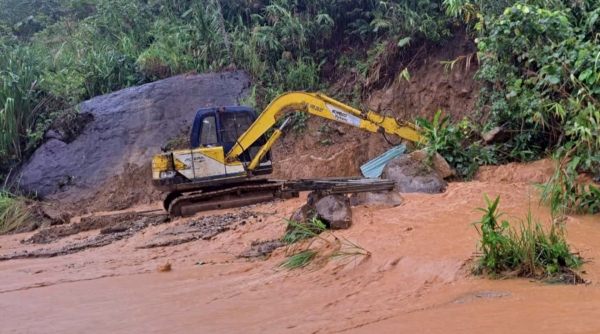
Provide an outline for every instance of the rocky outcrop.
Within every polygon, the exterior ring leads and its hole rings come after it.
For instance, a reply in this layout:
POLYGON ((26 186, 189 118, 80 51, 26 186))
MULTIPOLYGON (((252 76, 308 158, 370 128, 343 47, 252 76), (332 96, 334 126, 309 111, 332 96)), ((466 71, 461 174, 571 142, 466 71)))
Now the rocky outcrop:
MULTIPOLYGON (((97 97, 82 103, 78 108, 86 121, 83 129, 77 137, 65 140, 63 134, 54 132, 46 136, 47 140, 33 155, 21 170, 20 186, 39 195, 71 203, 84 198, 92 198, 106 183, 121 175, 126 167, 137 166, 148 175, 136 175, 148 181, 145 185, 150 187, 144 191, 151 192, 149 164, 153 155, 160 152, 160 147, 166 144, 169 140, 182 135, 186 136, 196 111, 201 108, 216 106, 237 105, 239 97, 245 93, 250 84, 250 76, 245 72, 232 72, 198 75, 183 75, 97 97)), ((121 182, 119 188, 127 187, 127 182, 121 182)), ((118 189, 128 197, 126 189, 118 189)), ((131 186, 139 187, 139 183, 131 186)))

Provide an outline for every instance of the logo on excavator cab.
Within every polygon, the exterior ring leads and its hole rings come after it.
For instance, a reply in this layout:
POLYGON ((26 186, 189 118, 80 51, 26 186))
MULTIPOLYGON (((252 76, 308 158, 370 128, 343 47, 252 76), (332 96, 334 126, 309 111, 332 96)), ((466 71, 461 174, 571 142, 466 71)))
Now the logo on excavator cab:
POLYGON ((183 162, 189 170, 193 164, 202 163, 206 161, 204 157, 202 156, 194 156, 193 159, 193 163, 191 157, 186 157, 184 160, 183 158, 183 162))
POLYGON ((360 118, 357 117, 340 110, 329 104, 325 104, 333 116, 335 120, 352 125, 358 127, 360 126, 360 118))

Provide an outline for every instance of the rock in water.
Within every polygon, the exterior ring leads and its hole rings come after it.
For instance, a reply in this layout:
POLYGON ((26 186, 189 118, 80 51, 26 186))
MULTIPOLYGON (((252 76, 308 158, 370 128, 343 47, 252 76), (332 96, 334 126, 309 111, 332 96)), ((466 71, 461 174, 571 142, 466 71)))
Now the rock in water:
MULTIPOLYGON (((311 220, 311 219, 315 217, 315 214, 312 206, 308 204, 304 204, 304 205, 296 210, 292 215, 289 220, 295 223, 300 224, 304 224, 311 220)), ((293 225, 288 225, 288 230, 293 229, 293 225)))
POLYGON ((401 193, 440 193, 444 191, 447 185, 445 181, 439 177, 435 171, 423 163, 407 155, 405 155, 389 161, 383 169, 382 178, 395 181, 397 190, 401 193))
POLYGON ((352 213, 349 198, 345 195, 328 195, 318 200, 313 206, 318 218, 328 225, 333 230, 349 228, 352 224, 352 213))
MULTIPOLYGON (((331 229, 348 229, 352 224, 352 213, 350 205, 350 201, 346 195, 321 195, 316 192, 311 192, 308 196, 307 203, 295 211, 290 218, 290 221, 310 228, 308 224, 313 218, 317 218, 327 225, 331 229)), ((289 224, 287 230, 289 231, 295 228, 293 225, 289 224)))
MULTIPOLYGON (((433 168, 437 173, 440 178, 445 179, 453 175, 452 169, 448 163, 440 154, 436 152, 432 158, 433 168)), ((424 149, 415 151, 408 155, 413 158, 422 162, 426 161, 428 157, 427 151, 424 149)))
POLYGON ((389 191, 377 192, 370 192, 356 193, 351 196, 349 200, 351 206, 355 206, 367 204, 383 205, 385 206, 396 207, 402 204, 403 199, 399 193, 394 190, 389 191))

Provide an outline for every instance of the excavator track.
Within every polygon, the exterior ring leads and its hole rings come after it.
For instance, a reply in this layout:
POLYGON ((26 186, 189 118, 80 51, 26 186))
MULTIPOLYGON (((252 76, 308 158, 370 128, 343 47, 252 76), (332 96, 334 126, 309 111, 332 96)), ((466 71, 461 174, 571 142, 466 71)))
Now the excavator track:
POLYGON ((258 183, 244 184, 223 189, 211 191, 205 191, 186 194, 179 197, 172 201, 168 206, 168 211, 170 216, 175 217, 181 216, 186 217, 202 211, 215 210, 238 207, 270 201, 280 197, 280 193, 282 188, 282 184, 277 182, 258 183))
POLYGON ((276 199, 287 199, 299 196, 300 191, 315 191, 325 194, 343 194, 378 191, 388 191, 394 189, 394 182, 389 180, 348 178, 326 178, 321 179, 281 180, 256 180, 226 188, 207 191, 202 191, 184 194, 173 193, 168 195, 165 201, 165 207, 171 217, 187 217, 203 211, 214 210, 239 207, 272 201, 276 199))

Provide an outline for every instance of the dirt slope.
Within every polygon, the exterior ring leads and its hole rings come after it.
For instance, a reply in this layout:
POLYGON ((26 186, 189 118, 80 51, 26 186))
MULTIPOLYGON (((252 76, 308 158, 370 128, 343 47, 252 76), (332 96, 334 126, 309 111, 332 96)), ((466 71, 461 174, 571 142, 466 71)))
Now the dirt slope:
MULTIPOLYGON (((600 265, 592 261, 584 265, 584 278, 592 284, 575 286, 554 286, 523 280, 492 281, 471 276, 466 266, 475 248, 477 233, 469 224, 482 215, 473 208, 483 204, 483 194, 493 197, 502 195, 500 210, 522 217, 527 213, 529 200, 535 215, 544 222, 549 222, 549 209, 537 206, 535 189, 524 182, 488 182, 452 183, 446 193, 437 195, 406 194, 403 206, 389 209, 361 206, 353 209, 354 225, 348 230, 335 233, 357 243, 372 253, 371 258, 329 262, 326 266, 288 272, 275 267, 284 257, 284 249, 279 249, 267 260, 236 258, 255 241, 279 238, 285 230, 284 218, 300 205, 304 198, 257 206, 244 210, 255 212, 232 223, 229 230, 209 238, 168 247, 143 248, 162 239, 188 220, 148 227, 126 239, 122 239, 107 246, 52 258, 0 261, 0 320, 4 331, 36 333, 58 332, 65 333, 97 332, 138 333, 156 332, 249 333, 369 333, 426 332, 467 333, 600 332, 600 321, 593 316, 600 305, 600 265), (173 271, 159 274, 157 267, 169 262, 173 271)), ((569 241, 590 261, 600 254, 600 233, 597 216, 573 216, 566 219, 569 241)), ((55 248, 95 238, 99 231, 87 231, 44 245, 20 245, 19 240, 30 235, 0 237, 0 255, 55 248)))
POLYGON ((250 80, 247 72, 228 72, 217 74, 192 74, 179 76, 137 87, 130 88, 89 100, 79 105, 79 112, 84 115, 91 115, 91 120, 76 139, 67 143, 53 137, 39 148, 23 168, 20 185, 27 190, 37 192, 40 196, 85 206, 92 204, 98 209, 118 209, 118 205, 147 202, 155 197, 149 184, 151 176, 150 165, 151 158, 167 141, 183 134, 186 136, 196 111, 200 108, 218 105, 238 105, 237 100, 249 86, 250 80))
MULTIPOLYGON (((459 33, 448 45, 423 51, 415 57, 415 62, 410 66, 411 81, 398 80, 386 88, 372 92, 364 106, 376 111, 381 106, 380 113, 411 122, 418 116, 431 120, 438 110, 442 110, 444 115, 451 115, 453 121, 459 121, 464 117, 475 113, 475 103, 477 99, 478 84, 473 79, 477 66, 474 59, 467 69, 465 58, 457 63, 452 71, 447 71, 442 62, 473 54, 477 50, 471 39, 459 33)), ((308 126, 301 133, 289 132, 273 149, 275 160, 275 176, 279 178, 301 178, 343 176, 359 176, 361 165, 378 156, 393 146, 380 134, 373 134, 345 125, 326 121, 313 117, 308 120, 308 126)), ((351 85, 345 89, 352 89, 353 80, 345 78, 339 85, 351 85)), ((393 144, 399 143, 397 138, 390 138, 393 144)))

